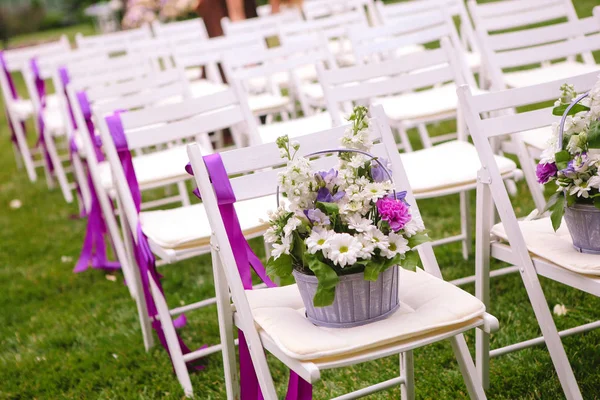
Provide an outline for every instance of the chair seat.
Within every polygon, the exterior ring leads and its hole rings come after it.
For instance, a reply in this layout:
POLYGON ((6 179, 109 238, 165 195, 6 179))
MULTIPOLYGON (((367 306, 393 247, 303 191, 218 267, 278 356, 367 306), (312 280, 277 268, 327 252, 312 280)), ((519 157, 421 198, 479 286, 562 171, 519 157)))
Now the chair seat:
POLYGON ((290 105, 290 101, 289 97, 285 96, 279 96, 268 93, 263 93, 256 95, 250 95, 248 99, 249 106, 253 113, 257 115, 263 115, 268 114, 274 112, 278 112, 284 109, 290 105))
MULTIPOLYGON (((381 104, 384 108, 386 115, 393 121, 402 121, 429 117, 455 111, 457 107, 458 100, 456 92, 456 87, 453 83, 431 89, 398 95, 378 98, 373 101, 374 104, 381 104)), ((481 90, 472 90, 477 94, 484 93, 481 90)))
POLYGON ((596 65, 590 65, 577 62, 566 61, 564 62, 556 63, 546 67, 512 72, 505 73, 504 78, 505 82, 508 87, 522 87, 539 84, 556 80, 566 80, 570 77, 596 71, 600 71, 600 66, 596 65))
MULTIPOLYGON (((455 140, 412 152, 401 154, 401 158, 414 194, 421 194, 437 190, 461 186, 476 183, 478 170, 482 167, 475 146, 467 142, 455 140)), ((505 157, 494 156, 502 174, 514 171, 517 167, 513 161, 505 157)))
POLYGON ((215 83, 211 81, 204 79, 198 79, 200 80, 192 81, 189 85, 192 97, 196 98, 213 94, 229 89, 227 85, 219 83, 215 83))
MULTIPOLYGON (((154 243, 166 249, 172 249, 179 250, 206 246, 210 244, 211 228, 205 208, 203 204, 195 204, 195 205, 166 210, 148 211, 140 213, 140 220, 144 234, 154 243)), ((260 218, 267 219, 267 211, 276 209, 276 200, 274 195, 234 203, 242 231, 247 238, 261 233, 268 227, 267 223, 260 222, 260 218)))
POLYGON ((540 150, 544 150, 548 146, 548 142, 552 134, 552 130, 550 126, 529 130, 521 133, 521 137, 524 143, 535 148, 540 150))
MULTIPOLYGON (((600 257, 597 255, 581 253, 576 250, 573 246, 572 240, 564 220, 557 232, 554 231, 549 217, 535 220, 519 221, 519 226, 524 237, 529 252, 537 256, 566 269, 582 274, 600 276, 600 257)), ((507 242, 508 239, 503 224, 499 223, 492 228, 492 234, 507 242)))
POLYGON ((325 130, 332 128, 332 119, 329 113, 325 112, 321 112, 311 116, 294 119, 289 120, 289 121, 277 122, 265 125, 259 125, 258 130, 262 143, 274 142, 279 136, 287 135, 292 138, 325 130))
MULTIPOLYGON (((133 164, 137 179, 139 184, 142 189, 168 183, 189 177, 184 168, 185 164, 188 160, 188 156, 185 146, 178 146, 164 150, 133 157, 133 164)), ((107 161, 102 161, 99 165, 101 181, 103 186, 107 191, 113 188, 112 172, 107 161)))
POLYGON ((399 281, 399 291, 400 307, 396 312, 386 319, 362 326, 351 328, 326 328, 313 325, 305 316, 305 310, 296 285, 277 288, 246 291, 256 324, 272 339, 285 354, 293 358, 304 361, 342 356, 431 334, 482 316, 486 310, 484 304, 470 294, 455 286, 418 269, 414 272, 401 269, 399 281))

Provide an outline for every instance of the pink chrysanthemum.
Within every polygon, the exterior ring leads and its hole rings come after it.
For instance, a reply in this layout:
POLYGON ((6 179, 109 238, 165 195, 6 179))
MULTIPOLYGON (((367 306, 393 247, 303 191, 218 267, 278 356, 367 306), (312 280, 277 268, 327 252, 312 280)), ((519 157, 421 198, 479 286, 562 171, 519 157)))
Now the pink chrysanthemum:
POLYGON ((409 206, 402 201, 389 198, 383 198, 376 201, 377 208, 382 220, 387 221, 393 231, 396 232, 400 230, 411 220, 411 216, 409 212, 409 206))

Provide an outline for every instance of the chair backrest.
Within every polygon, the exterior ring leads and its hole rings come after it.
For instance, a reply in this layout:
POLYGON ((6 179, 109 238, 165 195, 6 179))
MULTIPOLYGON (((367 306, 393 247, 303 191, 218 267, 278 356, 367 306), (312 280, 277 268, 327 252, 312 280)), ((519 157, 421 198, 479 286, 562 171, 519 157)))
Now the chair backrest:
MULTIPOLYGON (((552 124, 561 118, 552 114, 552 106, 519 113, 493 113, 498 111, 509 110, 522 106, 544 103, 550 100, 554 100, 560 96, 560 87, 565 80, 559 80, 532 86, 482 94, 476 96, 472 95, 469 88, 465 85, 458 88, 458 95, 462 111, 482 165, 483 178, 489 182, 494 201, 514 252, 521 256, 520 267, 530 262, 528 252, 506 189, 503 182, 490 140, 497 137, 509 134, 518 138, 519 133, 527 130, 546 127, 550 130, 552 124), (484 119, 482 115, 492 115, 484 119)), ((578 93, 589 91, 595 84, 598 78, 598 73, 590 73, 583 75, 575 76, 568 79, 568 83, 573 85, 578 93)))
POLYGON ((348 28, 367 28, 369 25, 365 14, 360 10, 351 10, 346 11, 346 12, 314 20, 304 21, 299 21, 286 24, 282 24, 279 28, 279 32, 283 43, 295 36, 304 35, 307 33, 320 33, 329 39, 346 37, 348 28))
POLYGON ((398 3, 385 4, 379 1, 376 4, 377 10, 383 25, 395 24, 399 23, 398 19, 403 20, 407 20, 411 18, 417 18, 435 11, 443 10, 447 14, 452 17, 458 17, 460 24, 460 33, 461 41, 466 49, 477 50, 476 37, 473 26, 466 7, 463 0, 412 0, 398 3))
POLYGON ((368 11, 369 15, 375 17, 375 6, 373 0, 322 0, 320 1, 313 1, 303 2, 302 6, 303 14, 307 20, 312 20, 330 17, 339 14, 343 14, 352 11, 360 11, 366 18, 365 9, 368 11))
MULTIPOLYGON (((251 347, 261 345, 231 247, 219 209, 214 189, 204 162, 202 149, 196 145, 189 145, 188 152, 196 182, 201 193, 213 235, 212 242, 220 251, 213 253, 220 258, 215 264, 219 266, 218 273, 224 274, 232 296, 240 322, 240 326, 251 347)), ((281 170, 282 161, 276 143, 268 143, 263 145, 229 151, 220 153, 225 169, 230 178, 231 184, 236 200, 240 201, 275 194, 278 174, 281 170)), ((394 185, 399 190, 407 190, 407 200, 411 205, 411 212, 414 216, 419 214, 418 208, 407 178, 389 126, 386 122, 386 117, 381 107, 376 107, 370 112, 375 118, 369 121, 371 138, 376 142, 371 152, 374 156, 386 158, 390 161, 394 185)), ((297 156, 303 156, 313 152, 328 149, 337 149, 347 127, 341 126, 330 130, 294 138, 301 145, 297 156)), ((441 277, 435 256, 430 243, 425 243, 417 248, 425 270, 436 276, 441 277)), ((337 158, 331 157, 322 157, 313 160, 311 164, 315 170, 327 170, 335 165, 337 158)), ((226 294, 227 288, 217 287, 216 291, 223 290, 226 294)))
POLYGON ((571 21, 577 20, 577 14, 571 0, 507 0, 494 2, 478 3, 474 0, 468 0, 468 7, 476 27, 485 30, 486 32, 499 31, 518 28, 530 25, 549 22, 564 19, 571 21))
POLYGON ((85 36, 79 33, 75 36, 76 42, 78 48, 92 48, 109 53, 116 53, 127 52, 130 46, 139 40, 150 39, 153 37, 152 31, 150 25, 146 24, 139 28, 116 32, 89 36, 85 36))
POLYGON ((402 48, 408 49, 414 46, 422 46, 426 44, 431 47, 432 43, 439 43, 443 37, 448 37, 458 53, 458 57, 467 64, 465 51, 461 44, 455 25, 449 15, 445 13, 443 9, 438 9, 423 13, 418 16, 398 19, 392 24, 366 29, 350 29, 348 35, 351 41, 355 56, 358 62, 378 61, 402 54, 402 48))
POLYGON ((294 9, 285 13, 273 14, 259 18, 252 18, 240 21, 233 22, 227 17, 221 19, 221 25, 226 36, 234 36, 250 34, 254 35, 259 34, 264 38, 272 37, 278 35, 278 26, 302 20, 302 15, 298 9, 294 9))
POLYGON ((318 76, 323 88, 328 109, 335 124, 341 123, 343 116, 342 112, 349 112, 353 103, 368 103, 377 97, 393 95, 430 87, 439 84, 454 82, 457 86, 469 81, 464 76, 463 71, 471 72, 457 59, 455 49, 447 38, 441 38, 441 48, 408 54, 400 57, 378 63, 373 63, 338 69, 333 71, 326 70, 321 64, 317 66, 318 76))
MULTIPOLYGON (((183 140, 192 137, 202 144, 204 152, 212 152, 208 138, 208 133, 240 125, 245 125, 247 129, 256 129, 254 118, 248 119, 234 88, 201 98, 187 100, 181 103, 148 108, 120 114, 121 121, 129 148, 145 148, 183 140)), ((125 217, 132 232, 136 232, 138 221, 138 214, 114 143, 105 120, 100 122, 100 132, 105 152, 112 171, 116 189, 120 200, 125 217)), ((188 160, 182 159, 182 169, 188 160)))
POLYGON ((481 44, 480 49, 485 60, 494 88, 498 90, 506 87, 503 76, 503 70, 526 66, 544 64, 549 61, 588 55, 593 58, 590 52, 600 49, 600 8, 597 8, 595 16, 578 20, 518 31, 490 35, 478 26, 476 31, 481 44))
POLYGON ((162 23, 158 20, 153 21, 151 25, 154 33, 157 38, 163 38, 170 41, 183 39, 188 40, 204 40, 208 39, 208 34, 204 22, 200 17, 187 20, 167 23, 162 23))
POLYGON ((193 44, 189 44, 185 46, 176 46, 174 50, 174 57, 176 66, 183 69, 201 66, 206 68, 206 75, 209 80, 218 83, 222 83, 222 78, 218 68, 218 63, 223 63, 225 55, 229 52, 240 50, 245 52, 250 51, 266 49, 266 44, 262 37, 256 34, 246 34, 248 35, 226 36, 214 38, 193 44))
MULTIPOLYGON (((8 74, 23 72, 29 69, 30 60, 35 57, 43 58, 48 57, 53 57, 58 55, 65 56, 72 50, 66 36, 62 36, 59 40, 55 42, 39 45, 26 47, 17 49, 3 50, 3 56, 8 74)), ((3 68, 0 68, 0 90, 2 93, 5 104, 12 101, 12 95, 9 83, 13 77, 5 75, 3 68)))

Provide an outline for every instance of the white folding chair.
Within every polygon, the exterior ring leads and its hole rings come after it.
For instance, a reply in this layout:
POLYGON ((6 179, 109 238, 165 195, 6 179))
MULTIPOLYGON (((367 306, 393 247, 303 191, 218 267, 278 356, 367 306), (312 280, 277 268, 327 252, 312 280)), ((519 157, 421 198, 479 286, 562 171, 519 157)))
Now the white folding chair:
POLYGON ((273 14, 259 18, 251 18, 244 20, 232 22, 228 17, 221 19, 221 23, 225 36, 237 36, 250 34, 253 35, 259 35, 264 39, 270 38, 278 36, 278 26, 302 20, 302 15, 298 9, 295 8, 285 13, 273 14))
MULTIPOLYGON (((367 30, 353 30, 349 33, 358 63, 377 63, 378 61, 413 53, 422 50, 424 44, 439 43, 442 38, 448 37, 456 54, 455 76, 460 77, 460 82, 465 81, 473 87, 477 87, 473 75, 470 70, 454 24, 449 15, 443 9, 422 14, 418 17, 404 19, 397 24, 371 28, 367 30)), ((457 108, 455 85, 441 79, 436 82, 436 86, 428 90, 391 96, 380 97, 377 101, 383 105, 391 124, 399 131, 402 139, 401 143, 405 149, 412 150, 407 138, 406 130, 417 127, 423 146, 430 148, 433 144, 455 138, 455 134, 447 134, 431 138, 426 126, 432 123, 456 118, 457 108)), ((414 68, 407 71, 409 73, 417 73, 418 69, 414 68)), ((460 137, 462 127, 459 123, 457 129, 460 137)), ((436 68, 433 64, 428 67, 436 68)))
POLYGON ((340 14, 346 13, 350 11, 359 11, 371 20, 371 25, 377 25, 379 21, 375 6, 375 0, 322 0, 320 1, 306 1, 302 3, 302 9, 304 16, 307 20, 313 20, 330 17, 340 14))
MULTIPOLYGON (((328 104, 328 110, 336 124, 342 123, 344 110, 349 111, 349 103, 381 104, 390 120, 388 105, 379 100, 398 93, 408 93, 397 97, 406 98, 404 107, 419 100, 421 95, 427 91, 414 91, 421 88, 432 87, 439 83, 454 82, 452 89, 465 82, 459 63, 456 59, 456 51, 447 38, 442 38, 442 48, 414 53, 395 59, 378 63, 340 69, 336 71, 327 71, 319 65, 318 70, 328 104)), ((458 139, 420 150, 404 153, 401 156, 416 197, 420 199, 441 197, 459 193, 460 200, 461 234, 433 241, 434 246, 458 241, 462 242, 463 257, 467 260, 471 243, 471 233, 469 217, 469 191, 476 187, 477 171, 480 165, 475 147, 469 143, 459 113, 457 123, 459 127, 458 139)), ((503 179, 509 179, 521 176, 514 162, 504 157, 496 157, 502 168, 503 179)), ((426 110, 429 102, 425 100, 420 107, 426 110)), ((405 141, 409 139, 401 132, 401 140, 405 141)))
POLYGON ((342 13, 336 14, 322 18, 311 20, 286 23, 279 26, 279 33, 282 43, 286 43, 298 36, 302 37, 309 33, 318 33, 323 35, 328 41, 330 51, 334 54, 339 65, 353 65, 355 61, 352 52, 351 44, 348 39, 347 34, 348 29, 352 28, 361 29, 367 29, 369 25, 366 15, 362 10, 356 9, 349 9, 342 13))
MULTIPOLYGON (((20 169, 24 165, 30 181, 35 182, 37 178, 36 168, 44 167, 48 185, 52 187, 52 181, 44 156, 37 145, 33 148, 29 147, 23 123, 36 114, 35 109, 31 99, 25 99, 20 96, 13 82, 13 74, 21 73, 30 67, 29 63, 32 58, 60 53, 67 54, 70 50, 70 44, 65 35, 58 41, 41 45, 1 51, 4 66, 0 66, 0 86, 9 124, 12 128, 12 141, 17 165, 20 169)), ((47 101, 48 113, 55 112, 49 110, 56 110, 58 105, 54 96, 48 96, 47 101)))
POLYGON ((163 23, 158 20, 153 21, 151 24, 152 30, 157 38, 163 38, 171 41, 184 39, 189 40, 204 40, 208 39, 208 34, 204 22, 201 18, 194 18, 192 19, 173 22, 163 23))
POLYGON ((219 37, 192 44, 188 42, 184 47, 178 43, 174 43, 174 58, 176 66, 186 71, 186 75, 190 80, 190 85, 193 97, 199 97, 227 89, 219 65, 222 67, 226 53, 240 51, 249 51, 266 49, 266 46, 260 35, 254 34, 248 34, 239 36, 225 37, 219 37))
POLYGON ((245 52, 229 52, 225 58, 224 66, 229 81, 234 81, 248 92, 248 99, 251 110, 258 116, 267 114, 266 125, 259 126, 260 141, 256 142, 253 138, 249 138, 251 143, 255 144, 277 139, 279 129, 290 129, 290 136, 326 129, 331 126, 331 118, 323 113, 315 114, 306 99, 302 90, 303 83, 307 78, 307 71, 312 71, 316 79, 315 65, 319 62, 324 62, 331 68, 335 68, 335 60, 327 48, 325 40, 320 35, 306 35, 302 40, 290 42, 275 48, 245 52), (294 103, 297 99, 304 114, 302 121, 289 120, 289 112, 296 113, 296 108, 294 103), (273 117, 276 112, 280 114, 284 122, 273 124, 273 117), (284 85, 288 88, 287 96, 282 95, 280 87, 284 85), (257 93, 260 87, 269 89, 263 93, 257 93), (309 132, 303 131, 308 128, 309 132))
MULTIPOLYGON (((101 136, 111 170, 120 207, 128 253, 132 257, 134 248, 147 238, 151 251, 164 263, 171 263, 209 252, 211 231, 204 203, 183 207, 141 212, 135 202, 108 125, 104 121, 101 125, 101 136)), ((206 153, 212 151, 206 141, 208 132, 245 124, 249 130, 255 122, 245 104, 241 102, 233 89, 175 104, 122 113, 120 119, 129 149, 145 148, 196 136, 206 153)), ((147 316, 144 300, 138 302, 138 311, 146 348, 150 348, 154 341, 150 325, 160 320, 160 327, 167 333, 166 345, 178 378, 188 395, 193 394, 185 363, 221 350, 221 345, 215 345, 184 355, 179 342, 174 334, 174 326, 170 316, 174 316, 213 304, 216 300, 208 299, 169 310, 166 304, 164 294, 153 290, 151 299, 145 299, 157 304, 160 315, 147 316)), ((267 227, 259 221, 260 217, 266 218, 267 212, 275 198, 271 196, 267 198, 255 198, 238 203, 238 212, 242 221, 244 233, 247 237, 259 237, 267 227)), ((163 168, 183 170, 188 158, 181 154, 169 161, 170 165, 162 164, 163 168)), ((141 180, 144 171, 134 167, 137 182, 141 180)), ((140 286, 139 276, 136 285, 140 286)))
MULTIPOLYGON (((239 398, 239 392, 233 332, 235 326, 244 334, 264 399, 278 399, 265 354, 265 349, 311 385, 321 379, 321 371, 353 365, 396 354, 400 354, 400 376, 340 397, 357 398, 401 384, 402 399, 413 399, 415 395, 413 381, 412 349, 449 338, 471 398, 484 399, 485 394, 476 376, 476 372, 462 333, 476 326, 487 331, 497 329, 497 321, 470 295, 458 288, 441 280, 441 274, 431 246, 428 242, 418 248, 425 271, 413 272, 402 270, 400 281, 400 301, 411 304, 412 308, 406 307, 407 315, 400 311, 387 319, 357 328, 333 329, 319 328, 307 320, 299 310, 304 307, 296 285, 256 290, 244 290, 231 245, 228 238, 213 187, 204 161, 202 148, 196 144, 188 146, 188 153, 210 222, 213 269, 217 298, 227 394, 228 399, 239 398), (436 312, 451 309, 457 314, 443 316, 439 321, 440 326, 430 330, 431 316, 421 305, 427 302, 436 312), (407 329, 404 320, 412 317, 419 321, 413 325, 414 330, 407 329)), ((276 143, 219 153, 230 179, 237 202, 275 194, 277 175, 282 162, 276 143)), ((385 116, 380 107, 371 111, 375 118, 370 120, 371 138, 378 142, 372 151, 375 156, 387 158, 391 162, 394 181, 398 190, 407 190, 407 201, 411 204, 413 215, 418 215, 418 210, 385 116)), ((300 145, 299 157, 318 150, 337 148, 347 126, 296 138, 300 145)), ((316 168, 327 169, 333 166, 335 158, 324 157, 312 162, 316 168)))
MULTIPOLYGON (((600 7, 595 7, 596 16, 565 23, 507 33, 486 36, 478 29, 478 34, 483 38, 481 50, 488 66, 487 71, 493 83, 492 88, 498 90, 510 87, 521 87, 561 79, 568 81, 571 76, 591 72, 600 73, 600 65, 567 61, 570 58, 600 49, 600 7), (533 64, 541 64, 542 68, 537 68, 512 72, 503 72, 504 69, 520 67, 533 64), (566 61, 543 66, 547 61, 565 58, 566 61), (501 48, 506 50, 502 51, 493 51, 501 48)), ((515 148, 514 141, 502 141, 501 148, 504 152, 518 155, 537 207, 543 209, 545 202, 542 192, 535 181, 534 164, 549 139, 550 130, 543 128, 521 133, 521 139, 526 147, 521 149, 515 148)))
MULTIPOLYGON (((459 87, 458 94, 467 124, 478 152, 482 167, 478 173, 477 194, 476 295, 488 306, 490 302, 490 256, 512 265, 504 271, 520 272, 526 290, 543 336, 490 351, 489 335, 477 332, 476 349, 478 371, 485 387, 489 384, 489 359, 534 345, 546 344, 567 399, 582 399, 581 394, 561 341, 561 337, 600 327, 600 320, 558 333, 537 275, 542 276, 600 297, 600 263, 597 256, 577 252, 572 246, 572 242, 565 226, 555 233, 548 217, 518 220, 502 181, 500 168, 496 161, 490 141, 497 137, 542 127, 546 129, 558 118, 552 115, 552 107, 541 108, 526 112, 505 114, 495 117, 481 118, 481 114, 528 105, 542 103, 559 95, 563 79, 532 86, 473 96, 467 86, 459 87), (494 206, 502 222, 494 226, 494 206)), ((568 80, 578 93, 588 91, 598 79, 596 72, 574 77, 568 80)))
POLYGON ((598 67, 589 49, 574 51, 565 50, 571 47, 570 39, 600 32, 600 18, 594 21, 591 17, 579 20, 571 0, 511 0, 478 5, 474 0, 469 0, 468 6, 475 23, 477 37, 492 87, 498 90, 508 87, 521 87, 545 82, 593 71, 598 67), (542 27, 522 29, 530 25, 548 22, 565 18, 567 22, 557 23, 542 27), (583 62, 577 61, 576 55, 582 56, 583 62), (504 33, 493 33, 501 30, 504 33))
POLYGON ((152 31, 150 25, 146 24, 139 28, 116 32, 97 35, 85 36, 80 33, 76 34, 75 39, 77 48, 82 49, 96 49, 100 51, 112 53, 118 53, 127 52, 130 46, 134 44, 139 40, 150 39, 153 37, 152 31))
POLYGON ((481 58, 477 46, 476 36, 467 9, 463 0, 413 0, 403 2, 386 4, 380 1, 374 2, 383 25, 398 24, 403 20, 410 18, 418 18, 422 15, 441 9, 450 16, 457 17, 460 24, 460 28, 459 32, 462 46, 466 53, 468 63, 472 70, 480 72, 481 62, 481 58))

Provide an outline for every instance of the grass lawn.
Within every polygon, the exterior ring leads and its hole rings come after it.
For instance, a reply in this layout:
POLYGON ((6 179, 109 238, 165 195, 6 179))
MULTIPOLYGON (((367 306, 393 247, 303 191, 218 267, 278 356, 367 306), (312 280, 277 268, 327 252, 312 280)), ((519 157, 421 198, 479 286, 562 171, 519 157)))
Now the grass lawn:
MULTIPOLYGON (((71 272, 80 250, 86 222, 70 218, 77 211, 75 205, 67 205, 58 190, 48 191, 41 173, 36 183, 30 183, 24 171, 16 168, 4 113, 0 117, 0 399, 182 399, 182 391, 173 373, 166 352, 159 346, 145 353, 134 304, 123 284, 122 274, 116 274, 116 281, 104 272, 92 270, 76 275, 71 272), (22 207, 13 210, 8 204, 15 199, 22 201, 22 207)), ((542 346, 503 356, 492 361, 489 399, 558 399, 564 397, 547 350, 542 346)), ((492 280, 492 304, 490 312, 500 318, 501 330, 492 336, 492 346, 497 347, 536 336, 540 333, 519 275, 511 275, 492 280)), ((417 397, 427 399, 458 399, 468 397, 449 343, 443 342, 415 351, 415 370, 417 397)), ((213 294, 210 258, 205 256, 163 268, 165 290, 171 306, 209 297, 213 294)), ((315 399, 330 398, 396 376, 398 372, 398 357, 389 358, 323 374, 323 380, 315 385, 315 399)), ((589 332, 563 341, 585 399, 600 398, 600 332, 589 332)), ((547 280, 541 279, 549 307, 563 303, 569 311, 565 316, 554 318, 560 330, 596 320, 600 314, 600 299, 547 280)), ((458 195, 419 203, 427 226, 435 237, 459 232, 458 195)), ((188 325, 180 332, 191 348, 219 341, 215 308, 188 313, 188 325)), ((197 397, 203 399, 225 399, 225 394, 220 353, 205 359, 206 369, 191 375, 197 397)), ((474 255, 464 262, 458 243, 435 249, 447 280, 474 273, 474 255)), ((514 203, 519 215, 526 215, 533 207, 526 185, 521 181, 514 203)), ((285 370, 279 362, 271 358, 270 362, 279 393, 284 393, 287 383, 285 370)), ((581 16, 588 16, 597 0, 573 0, 581 16)), ((370 397, 374 399, 399 398, 399 389, 393 389, 370 397)), ((15 40, 19 43, 50 36, 45 33, 15 40)), ((466 339, 473 350, 474 335, 471 331, 466 339)), ((444 124, 435 128, 441 133, 451 128, 444 124)), ((260 241, 255 241, 255 248, 262 254, 260 241)), ((474 193, 471 199, 474 208, 474 193)))

